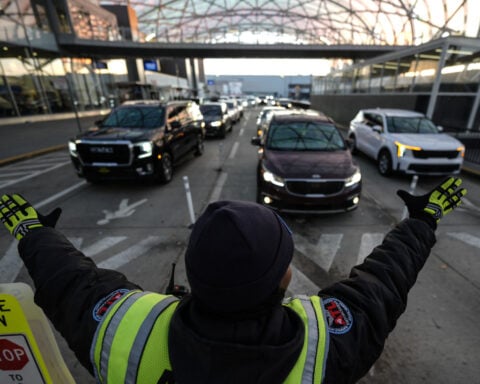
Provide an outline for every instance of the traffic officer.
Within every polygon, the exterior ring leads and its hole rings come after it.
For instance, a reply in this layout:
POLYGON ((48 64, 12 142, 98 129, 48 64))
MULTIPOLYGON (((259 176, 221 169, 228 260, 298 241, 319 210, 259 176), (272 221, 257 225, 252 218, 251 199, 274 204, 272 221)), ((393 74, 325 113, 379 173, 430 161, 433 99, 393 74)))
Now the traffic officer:
POLYGON ((380 355, 387 337, 406 308, 407 297, 435 242, 435 231, 441 218, 459 205, 466 192, 459 178, 450 177, 424 196, 414 196, 405 191, 397 192, 409 209, 409 217, 395 226, 362 264, 353 268, 348 278, 322 289, 317 295, 283 298, 291 277, 290 267, 294 246, 290 230, 280 216, 258 204, 236 201, 220 201, 210 204, 194 225, 185 255, 185 263, 191 293, 180 299, 174 296, 145 291, 118 272, 99 268, 54 228, 60 213, 58 209, 46 216, 40 215, 20 194, 3 195, 0 204, 0 218, 9 232, 19 240, 18 251, 36 287, 35 300, 65 339, 80 361, 96 378, 99 383, 354 383, 365 375, 380 355))

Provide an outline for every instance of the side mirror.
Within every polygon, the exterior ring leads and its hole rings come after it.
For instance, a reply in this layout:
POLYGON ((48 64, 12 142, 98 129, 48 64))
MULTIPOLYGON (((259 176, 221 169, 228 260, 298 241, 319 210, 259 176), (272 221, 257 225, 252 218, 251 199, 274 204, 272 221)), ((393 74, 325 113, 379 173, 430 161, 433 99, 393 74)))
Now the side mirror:
POLYGON ((94 121, 94 125, 98 127, 102 127, 101 126, 104 120, 102 119, 94 121))
POLYGON ((382 126, 378 125, 374 125, 372 128, 373 131, 378 133, 382 133, 383 131, 383 130, 382 126))
POLYGON ((252 145, 261 146, 261 138, 259 137, 252 137, 251 139, 251 143, 252 145))
POLYGON ((443 132, 444 129, 443 126, 437 126, 437 130, 440 132, 443 132))

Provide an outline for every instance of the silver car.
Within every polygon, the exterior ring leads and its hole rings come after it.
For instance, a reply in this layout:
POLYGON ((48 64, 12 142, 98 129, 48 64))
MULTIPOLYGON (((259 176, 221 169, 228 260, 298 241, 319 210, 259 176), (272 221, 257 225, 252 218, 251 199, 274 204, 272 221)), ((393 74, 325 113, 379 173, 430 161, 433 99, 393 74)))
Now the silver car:
POLYGON ((462 143, 450 135, 442 132, 442 128, 436 125, 421 113, 413 111, 397 109, 361 109, 350 123, 348 137, 351 142, 352 152, 359 151, 377 161, 378 171, 386 177, 395 171, 407 174, 445 175, 458 174, 462 167, 465 149, 462 143))

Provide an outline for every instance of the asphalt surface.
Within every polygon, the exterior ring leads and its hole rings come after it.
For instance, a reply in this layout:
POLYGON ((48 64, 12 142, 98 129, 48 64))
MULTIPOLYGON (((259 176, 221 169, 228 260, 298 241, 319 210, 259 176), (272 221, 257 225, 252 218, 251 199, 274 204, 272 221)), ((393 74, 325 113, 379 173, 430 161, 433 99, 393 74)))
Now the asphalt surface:
POLYGON ((86 130, 93 125, 95 121, 100 119, 105 115, 106 111, 97 111, 93 112, 84 113, 77 119, 74 114, 67 114, 44 116, 35 116, 19 118, 0 119, 0 166, 8 164, 38 155, 58 150, 67 147, 69 139, 81 132, 86 130))

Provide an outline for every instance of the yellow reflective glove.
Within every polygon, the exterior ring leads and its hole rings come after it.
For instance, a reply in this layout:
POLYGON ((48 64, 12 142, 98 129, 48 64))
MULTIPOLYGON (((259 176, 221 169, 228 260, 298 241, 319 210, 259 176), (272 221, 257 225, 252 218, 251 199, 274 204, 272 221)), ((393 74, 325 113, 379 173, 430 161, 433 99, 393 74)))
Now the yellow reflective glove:
POLYGON ((54 227, 61 213, 61 209, 57 208, 48 215, 44 216, 38 213, 21 195, 17 194, 9 195, 6 194, 1 197, 0 204, 0 219, 7 229, 17 240, 21 240, 26 234, 35 229, 45 226, 54 227))
POLYGON ((460 204, 461 204, 461 198, 467 193, 466 189, 460 187, 463 181, 459 178, 449 177, 429 192, 420 196, 414 196, 406 191, 402 190, 397 191, 397 195, 404 201, 408 209, 410 217, 421 218, 429 217, 434 219, 437 224, 442 217, 450 212, 460 204))

